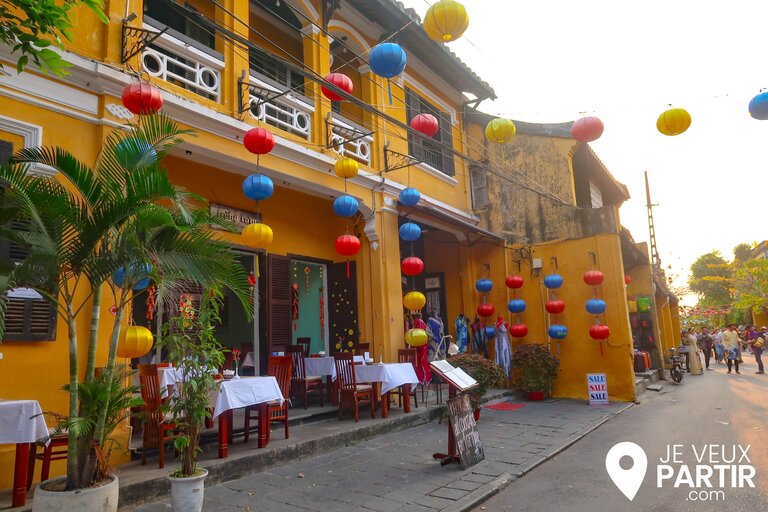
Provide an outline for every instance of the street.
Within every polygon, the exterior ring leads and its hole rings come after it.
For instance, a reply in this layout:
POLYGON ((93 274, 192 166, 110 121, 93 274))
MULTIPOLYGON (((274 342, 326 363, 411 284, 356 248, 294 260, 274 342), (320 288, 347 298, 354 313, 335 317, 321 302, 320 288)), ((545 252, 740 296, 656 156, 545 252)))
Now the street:
MULTIPOLYGON (((497 495, 473 510, 492 512, 508 511, 531 512, 562 510, 576 512, 600 510, 645 511, 765 511, 768 506, 768 380, 765 375, 755 375, 756 367, 753 356, 745 354, 741 375, 727 374, 725 366, 712 363, 714 369, 701 376, 686 375, 680 386, 665 382, 662 392, 646 391, 640 398, 640 404, 613 419, 568 449, 511 484, 497 495), (605 469, 605 458, 610 448, 622 441, 631 441, 643 448, 647 454, 648 468, 639 490, 631 503, 614 484, 605 469), (730 470, 724 470, 724 486, 721 493, 718 464, 728 464, 735 452, 735 464, 753 465, 755 469, 754 488, 731 488, 730 470), (661 489, 657 487, 657 467, 671 445, 680 445, 678 459, 682 464, 670 463, 675 475, 663 480, 661 489), (696 464, 713 466, 712 488, 695 485, 695 468, 696 464), (681 465, 687 465, 691 471, 694 487, 689 487, 684 478, 678 488, 674 487, 681 465), (703 445, 719 445, 709 452, 703 445)), ((621 467, 628 470, 631 465, 621 462, 621 467)))

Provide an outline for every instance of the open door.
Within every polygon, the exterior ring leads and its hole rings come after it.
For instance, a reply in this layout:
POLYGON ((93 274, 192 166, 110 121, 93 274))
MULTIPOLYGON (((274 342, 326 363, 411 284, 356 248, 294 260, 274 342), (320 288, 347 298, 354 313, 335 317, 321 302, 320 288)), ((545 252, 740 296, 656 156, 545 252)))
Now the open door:
POLYGON ((268 254, 267 315, 267 334, 269 353, 280 350, 291 344, 291 310, 290 291, 291 287, 290 280, 290 257, 268 254))
POLYGON ((350 278, 347 278, 347 262, 336 263, 328 265, 328 284, 329 342, 331 352, 350 351, 359 340, 359 334, 356 268, 355 261, 350 261, 350 278))

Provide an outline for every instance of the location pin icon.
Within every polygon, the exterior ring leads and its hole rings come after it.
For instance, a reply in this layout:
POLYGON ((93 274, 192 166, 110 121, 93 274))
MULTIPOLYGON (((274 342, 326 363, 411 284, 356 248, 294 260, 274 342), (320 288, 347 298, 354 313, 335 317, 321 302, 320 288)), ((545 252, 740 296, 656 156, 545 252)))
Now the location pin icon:
POLYGON ((615 445, 611 448, 606 456, 605 465, 607 471, 614 483, 623 494, 631 501, 633 500, 643 482, 647 469, 647 457, 643 449, 638 445, 632 442, 622 442, 615 445), (630 457, 634 463, 630 469, 623 469, 620 464, 620 460, 626 456, 630 457))

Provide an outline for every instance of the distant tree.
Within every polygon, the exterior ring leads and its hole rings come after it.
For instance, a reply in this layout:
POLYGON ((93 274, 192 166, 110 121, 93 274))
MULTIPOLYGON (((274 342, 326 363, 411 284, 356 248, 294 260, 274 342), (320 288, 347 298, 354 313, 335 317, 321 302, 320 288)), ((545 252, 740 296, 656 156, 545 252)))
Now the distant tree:
POLYGON ((78 5, 86 5, 105 23, 109 21, 103 9, 103 0, 0 0, 0 42, 11 48, 11 54, 20 53, 15 67, 20 74, 31 60, 45 73, 49 72, 59 77, 69 75, 67 69, 70 65, 51 46, 62 48, 64 40, 71 40, 71 31, 73 24, 71 17, 71 9, 78 5))
POLYGON ((699 306, 723 306, 730 305, 733 301, 731 290, 732 282, 732 270, 730 265, 722 256, 719 251, 713 251, 698 257, 690 267, 691 273, 688 280, 688 285, 691 291, 697 294, 699 298, 699 306))
POLYGON ((762 259, 752 259, 741 264, 734 269, 734 286, 736 299, 735 304, 738 308, 758 310, 762 311, 768 308, 768 260, 762 259))
POLYGON ((751 259, 755 247, 754 244, 741 243, 734 247, 733 251, 734 257, 734 264, 736 264, 747 261, 751 259))

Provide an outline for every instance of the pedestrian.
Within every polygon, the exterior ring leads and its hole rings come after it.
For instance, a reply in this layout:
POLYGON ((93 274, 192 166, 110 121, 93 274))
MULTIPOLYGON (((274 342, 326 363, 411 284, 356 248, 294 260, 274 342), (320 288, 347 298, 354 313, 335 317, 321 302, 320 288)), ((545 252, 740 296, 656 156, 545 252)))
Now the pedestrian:
POLYGON ((718 328, 720 329, 716 329, 713 342, 714 342, 714 348, 715 352, 716 360, 719 364, 725 364, 725 351, 724 346, 722 341, 723 331, 726 329, 723 327, 718 328))
POLYGON ((734 365, 736 374, 740 374, 739 368, 740 350, 740 345, 741 341, 737 332, 735 324, 732 323, 727 325, 727 329, 723 334, 723 344, 727 353, 727 360, 728 374, 732 373, 732 368, 734 365))
POLYGON ((697 337, 693 328, 691 328, 688 333, 688 343, 689 349, 688 360, 689 372, 693 375, 701 375, 704 373, 700 356, 700 351, 697 342, 697 337))
POLYGON ((752 331, 753 336, 751 336, 750 343, 750 347, 758 366, 758 370, 755 374, 764 374, 764 368, 761 356, 765 346, 767 332, 768 328, 763 326, 760 331, 752 331))
POLYGON ((690 346, 690 342, 688 338, 688 334, 686 330, 682 330, 681 333, 681 343, 677 353, 684 354, 685 358, 685 368, 686 372, 690 372, 690 361, 689 356, 690 346))
POLYGON ((697 344, 699 348, 702 352, 704 356, 705 366, 708 371, 710 368, 710 362, 713 346, 713 339, 709 332, 709 328, 703 328, 701 334, 697 338, 697 344))

